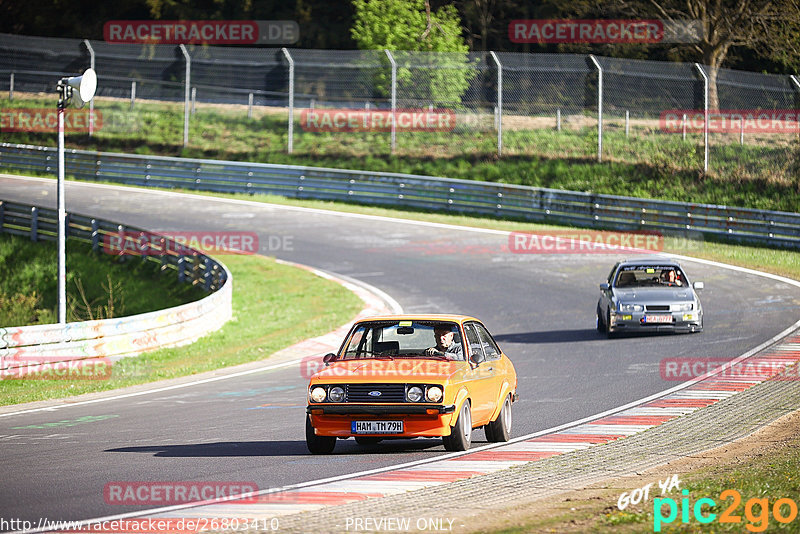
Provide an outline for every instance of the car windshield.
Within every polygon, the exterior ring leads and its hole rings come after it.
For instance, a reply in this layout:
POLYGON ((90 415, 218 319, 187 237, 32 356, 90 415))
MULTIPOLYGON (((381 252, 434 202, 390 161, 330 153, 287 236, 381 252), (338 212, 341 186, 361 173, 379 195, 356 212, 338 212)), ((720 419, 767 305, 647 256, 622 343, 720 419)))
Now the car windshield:
POLYGON ((428 358, 446 360, 461 360, 463 352, 462 342, 457 323, 442 321, 422 321, 400 320, 391 322, 371 322, 358 324, 349 339, 341 359, 347 360, 360 359, 428 358))
POLYGON ((628 265, 620 267, 615 280, 614 287, 621 288, 652 287, 687 287, 687 280, 679 267, 675 265, 670 265, 648 264, 646 265, 628 265))

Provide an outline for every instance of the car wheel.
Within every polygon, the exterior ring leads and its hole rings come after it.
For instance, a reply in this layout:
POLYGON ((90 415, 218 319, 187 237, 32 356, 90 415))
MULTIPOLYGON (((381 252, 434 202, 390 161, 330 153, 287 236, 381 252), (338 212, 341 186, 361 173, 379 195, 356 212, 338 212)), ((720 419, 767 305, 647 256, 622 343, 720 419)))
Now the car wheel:
POLYGON ((509 394, 505 400, 498 416, 495 420, 486 425, 485 430, 486 437, 489 442, 507 442, 510 438, 512 422, 512 404, 511 397, 509 394))
POLYGON ((606 335, 609 339, 613 338, 615 336, 615 332, 613 332, 610 326, 610 310, 608 310, 606 314, 606 319, 604 331, 605 331, 606 335))
POLYGON ((596 314, 596 328, 598 332, 603 333, 605 332, 604 324, 601 315, 600 309, 598 307, 596 314))
POLYGON ((313 454, 330 454, 334 449, 337 437, 321 436, 316 435, 312 423, 311 425, 310 415, 307 415, 306 422, 306 441, 308 450, 313 454))
POLYGON ((356 443, 363 446, 375 445, 384 439, 378 437, 356 436, 355 439, 356 443))
POLYGON ((472 423, 470 406, 469 401, 466 401, 463 406, 459 414, 456 424, 452 429, 450 436, 443 436, 443 442, 446 450, 451 451, 464 451, 469 449, 471 444, 472 423))

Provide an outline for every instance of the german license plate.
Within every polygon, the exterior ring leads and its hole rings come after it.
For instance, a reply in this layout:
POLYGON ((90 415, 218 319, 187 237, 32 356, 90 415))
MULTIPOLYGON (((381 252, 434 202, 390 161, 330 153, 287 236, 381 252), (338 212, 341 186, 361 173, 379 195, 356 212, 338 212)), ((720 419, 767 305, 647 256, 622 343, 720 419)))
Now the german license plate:
POLYGON ((671 324, 673 321, 672 315, 649 315, 644 317, 644 323, 667 323, 671 324))
POLYGON ((402 433, 404 429, 403 421, 351 421, 351 432, 354 434, 389 434, 402 433))

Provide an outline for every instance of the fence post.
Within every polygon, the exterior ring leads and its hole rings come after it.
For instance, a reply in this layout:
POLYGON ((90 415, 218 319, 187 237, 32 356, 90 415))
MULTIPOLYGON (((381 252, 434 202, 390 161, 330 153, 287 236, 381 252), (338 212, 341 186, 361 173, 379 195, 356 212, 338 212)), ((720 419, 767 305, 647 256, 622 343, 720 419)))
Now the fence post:
POLYGON ((602 126, 603 114, 602 104, 603 96, 603 72, 602 68, 594 55, 589 56, 597 69, 598 75, 598 151, 597 159, 599 163, 602 161, 602 140, 603 130, 602 126))
POLYGON ((629 110, 626 110, 625 115, 625 135, 627 139, 629 136, 629 110))
MULTIPOLYGON (((792 82, 797 89, 799 92, 800 90, 800 81, 798 81, 798 78, 794 75, 790 75, 789 77, 792 82)), ((800 118, 797 119, 798 125, 798 133, 800 136, 800 118)))
POLYGON ((498 156, 502 156, 502 90, 503 92, 502 83, 502 65, 493 50, 490 54, 494 61, 497 67, 497 98, 498 120, 498 133, 497 146, 498 156))
POLYGON ((179 47, 185 59, 185 84, 184 123, 183 146, 186 147, 189 141, 189 115, 190 109, 189 109, 191 74, 191 58, 184 44, 180 44, 179 47))
POLYGON ((192 87, 191 90, 191 115, 194 115, 196 112, 196 87, 192 87))
POLYGON ((15 74, 12 72, 10 75, 10 83, 9 96, 9 100, 13 100, 15 74))
POLYGON ((4 232, 3 231, 4 219, 5 206, 4 201, 0 200, 0 233, 4 232))
POLYGON ((136 86, 137 82, 132 80, 131 85, 130 110, 132 111, 134 108, 136 96, 136 86))
POLYGON ((557 122, 557 131, 560 132, 562 127, 561 114, 561 109, 559 108, 558 107, 556 116, 557 122))
MULTIPOLYGON (((89 103, 89 129, 88 134, 90 137, 93 135, 94 125, 94 98, 92 98, 89 103)), ((94 70, 95 68, 95 53, 91 44, 88 39, 84 39, 83 42, 89 52, 90 56, 90 68, 94 70)))
POLYGON ((683 113, 682 118, 682 138, 684 142, 686 140, 687 126, 687 115, 683 113))
POLYGON ((709 145, 708 141, 709 137, 709 111, 708 107, 709 81, 708 77, 702 67, 699 63, 695 63, 695 67, 698 71, 704 80, 704 168, 704 173, 708 173, 709 159, 709 145))
POLYGON ((282 48, 282 51, 289 64, 289 108, 288 131, 288 142, 287 151, 290 155, 293 151, 293 123, 294 101, 294 62, 287 48, 282 48))
POLYGON ((397 70, 396 63, 391 53, 388 49, 384 50, 391 64, 391 106, 392 114, 391 137, 391 152, 394 153, 396 149, 396 80, 397 70))
POLYGON ((248 119, 252 119, 252 114, 253 102, 254 96, 252 92, 250 92, 248 96, 248 119))

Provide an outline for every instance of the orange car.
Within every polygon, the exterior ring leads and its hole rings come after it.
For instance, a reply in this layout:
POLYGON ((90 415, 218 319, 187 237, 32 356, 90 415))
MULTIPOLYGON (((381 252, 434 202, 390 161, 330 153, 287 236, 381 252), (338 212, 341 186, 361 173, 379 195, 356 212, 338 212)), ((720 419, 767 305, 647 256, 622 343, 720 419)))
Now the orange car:
POLYGON ((489 442, 509 441, 512 421, 512 404, 516 399, 517 378, 513 364, 498 346, 483 324, 475 318, 458 315, 397 315, 374 317, 357 322, 350 331, 337 354, 328 354, 323 358, 327 367, 310 378, 305 434, 308 448, 313 454, 327 454, 333 451, 337 439, 354 437, 358 444, 373 444, 385 439, 441 436, 446 450, 457 451, 470 448, 472 429, 483 427, 489 442))

